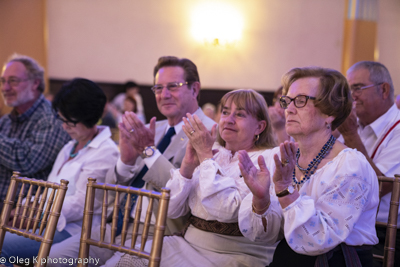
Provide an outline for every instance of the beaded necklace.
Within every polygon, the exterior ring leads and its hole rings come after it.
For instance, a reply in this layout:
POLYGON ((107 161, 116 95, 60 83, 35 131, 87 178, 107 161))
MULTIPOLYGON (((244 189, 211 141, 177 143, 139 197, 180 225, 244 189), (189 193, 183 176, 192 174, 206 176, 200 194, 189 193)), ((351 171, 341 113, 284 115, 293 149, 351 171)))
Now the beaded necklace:
POLYGON ((298 182, 295 176, 295 169, 294 167, 293 174, 293 184, 298 186, 299 185, 304 183, 308 180, 309 180, 311 175, 313 175, 319 164, 331 150, 336 140, 336 139, 332 134, 329 139, 324 145, 321 150, 318 154, 310 163, 306 169, 300 167, 298 163, 298 162, 300 155, 300 149, 297 150, 296 155, 296 165, 301 171, 305 172, 303 177, 298 182))
POLYGON ((304 172, 305 171, 307 171, 307 168, 302 168, 299 164, 298 162, 300 154, 299 148, 296 153, 296 165, 298 169, 304 172))
MULTIPOLYGON (((73 158, 77 156, 79 151, 78 151, 75 153, 73 153, 75 150, 78 144, 78 140, 74 145, 70 152, 70 158, 73 158)), ((89 140, 82 149, 83 149, 89 145, 92 140, 89 140)))

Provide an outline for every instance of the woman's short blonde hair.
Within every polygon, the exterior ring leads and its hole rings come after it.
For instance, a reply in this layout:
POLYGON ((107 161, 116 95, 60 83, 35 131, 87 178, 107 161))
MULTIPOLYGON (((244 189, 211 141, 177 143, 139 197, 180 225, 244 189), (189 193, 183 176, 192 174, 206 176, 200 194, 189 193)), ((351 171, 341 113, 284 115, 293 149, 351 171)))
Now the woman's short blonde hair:
MULTIPOLYGON (((276 146, 274 136, 272 132, 272 128, 270 118, 268 112, 268 107, 266 102, 263 96, 252 89, 238 89, 229 92, 223 96, 220 102, 221 112, 226 105, 228 101, 235 104, 238 108, 244 109, 247 113, 251 115, 259 121, 266 120, 266 127, 263 132, 259 133, 259 138, 254 137, 254 141, 255 147, 260 148, 271 148, 276 146)), ((225 146, 225 142, 217 130, 217 141, 221 146, 225 146)))
POLYGON ((317 67, 305 67, 303 68, 293 68, 282 77, 283 95, 286 95, 291 85, 297 80, 304 78, 319 78, 319 85, 318 92, 314 101, 314 106, 318 108, 323 114, 334 117, 331 127, 333 131, 342 124, 351 112, 352 108, 352 101, 351 92, 346 78, 338 71, 332 69, 317 67))

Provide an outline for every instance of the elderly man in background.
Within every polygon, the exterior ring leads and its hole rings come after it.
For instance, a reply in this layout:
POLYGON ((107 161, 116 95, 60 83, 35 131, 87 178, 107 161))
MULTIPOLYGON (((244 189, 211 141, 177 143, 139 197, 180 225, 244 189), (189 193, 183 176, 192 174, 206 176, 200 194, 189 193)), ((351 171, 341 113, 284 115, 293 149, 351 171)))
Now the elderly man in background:
POLYGON ((11 175, 13 171, 19 171, 22 175, 39 179, 46 179, 50 172, 53 164, 59 151, 70 138, 66 132, 62 129, 60 121, 56 120, 50 104, 42 94, 45 88, 44 77, 44 70, 35 60, 29 57, 20 55, 13 55, 10 59, 3 67, 0 82, 1 91, 6 105, 14 108, 10 114, 3 116, 0 120, 0 192, 1 206, 6 195, 11 175))
MULTIPOLYGON (((116 183, 153 190, 164 187, 171 176, 170 171, 180 167, 186 151, 188 139, 182 129, 183 123, 182 119, 188 113, 198 117, 209 131, 216 122, 206 116, 198 105, 198 100, 200 92, 200 81, 196 65, 188 59, 168 56, 160 58, 154 69, 154 85, 152 89, 154 93, 158 109, 167 119, 156 122, 155 116, 150 120, 150 124, 146 126, 142 123, 136 114, 132 112, 126 112, 123 117, 123 122, 119 124, 120 134, 120 156, 115 167, 109 170, 106 179, 108 183, 116 183)), ((80 235, 75 235, 70 238, 53 246, 49 258, 77 258, 80 241, 80 235)), ((93 258, 99 259, 99 263, 108 266, 115 266, 122 254, 106 249, 90 246, 89 255, 93 258)), ((184 218, 177 220, 167 220, 166 234, 171 234, 181 230, 184 225, 184 218)), ((92 232, 92 237, 98 238, 100 233, 99 227, 95 227, 92 232)), ((119 214, 121 219, 123 215, 121 207, 125 206, 126 198, 121 201, 119 214)), ((111 224, 107 224, 106 239, 110 239, 111 224)), ((129 224, 128 231, 132 232, 132 224, 129 224)), ((117 232, 121 231, 119 219, 117 232)), ((132 209, 131 218, 135 216, 134 209, 132 209)), ((121 242, 118 236, 116 242, 121 242)), ((126 244, 131 242, 127 239, 126 244)), ((135 203, 133 198, 131 203, 135 203)))
MULTIPOLYGON (((363 153, 375 171, 378 176, 388 176, 392 177, 396 174, 400 174, 400 110, 396 107, 394 95, 394 89, 390 73, 384 65, 378 62, 362 61, 353 65, 347 72, 347 77, 354 100, 354 106, 352 114, 349 117, 339 128, 347 146, 354 148, 363 153)), ((387 222, 391 195, 390 193, 391 189, 390 184, 384 184, 381 199, 377 221, 387 222)), ((380 242, 376 247, 383 253, 383 248, 386 231, 384 228, 377 227, 377 232, 380 242)), ((396 264, 400 264, 400 239, 397 237, 396 250, 396 264)), ((398 218, 398 235, 399 237, 400 219, 398 218)))

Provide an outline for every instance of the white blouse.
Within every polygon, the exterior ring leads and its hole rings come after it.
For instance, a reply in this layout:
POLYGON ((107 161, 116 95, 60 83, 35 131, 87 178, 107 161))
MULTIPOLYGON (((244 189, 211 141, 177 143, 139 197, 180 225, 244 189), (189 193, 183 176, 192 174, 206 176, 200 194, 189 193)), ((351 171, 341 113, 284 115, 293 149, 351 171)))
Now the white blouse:
MULTIPOLYGON (((375 228, 375 219, 379 198, 377 177, 374 171, 362 153, 355 149, 345 148, 336 157, 314 173, 311 177, 299 190, 300 197, 282 211, 284 218, 284 235, 289 245, 295 252, 312 256, 326 253, 343 242, 351 246, 372 245, 378 243, 375 228)), ((260 239, 267 238, 266 234, 260 226, 242 234, 245 236, 260 239)), ((248 204, 243 208, 246 212, 241 213, 239 220, 246 219, 242 216, 247 216, 247 219, 254 220, 254 216, 249 216, 252 204, 248 204)))
MULTIPOLYGON (((53 166, 51 173, 49 174, 48 181, 59 183, 63 179, 68 180, 69 182, 64 202, 57 226, 58 231, 66 230, 72 235, 77 234, 81 232, 86 192, 86 186, 88 177, 96 178, 98 182, 104 183, 106 174, 109 169, 114 167, 119 155, 118 147, 111 138, 111 133, 109 128, 104 126, 97 126, 99 132, 89 145, 78 152, 77 156, 68 161, 70 152, 76 141, 72 140, 65 145, 59 153, 53 166)), ((95 224, 100 222, 102 198, 100 192, 96 194, 93 219, 95 224)))
MULTIPOLYGON (((217 149, 220 151, 214 156, 214 160, 209 159, 204 161, 195 169, 192 179, 187 179, 180 174, 179 169, 171 171, 172 177, 165 186, 171 189, 171 196, 168 213, 168 217, 175 218, 185 215, 190 210, 194 216, 207 220, 215 220, 228 223, 238 222, 238 218, 239 208, 243 200, 250 192, 241 175, 238 163, 238 154, 232 155, 230 151, 215 143, 213 149, 217 149)), ((255 166, 258 167, 257 159, 259 155, 272 159, 277 150, 261 150, 247 153, 255 166)), ((276 232, 271 233, 267 231, 271 237, 272 242, 276 242, 276 238, 278 234, 281 220, 281 216, 271 216, 271 225, 278 225, 278 228, 270 228, 276 232)), ((276 200, 269 209, 279 209, 279 205, 276 200)), ((267 163, 269 170, 271 164, 267 163)))

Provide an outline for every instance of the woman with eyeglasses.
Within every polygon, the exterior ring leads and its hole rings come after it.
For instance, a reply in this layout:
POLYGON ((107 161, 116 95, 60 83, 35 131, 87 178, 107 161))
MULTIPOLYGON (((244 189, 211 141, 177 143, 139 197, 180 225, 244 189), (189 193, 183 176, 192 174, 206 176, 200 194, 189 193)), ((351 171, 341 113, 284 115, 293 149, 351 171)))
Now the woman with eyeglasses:
MULTIPOLYGON (((52 244, 60 242, 71 236, 81 232, 87 180, 89 177, 96 178, 98 182, 105 182, 106 172, 116 164, 119 153, 116 144, 112 141, 110 129, 105 126, 96 126, 103 113, 106 102, 106 96, 100 87, 90 80, 80 78, 76 78, 62 86, 53 101, 53 108, 59 119, 63 122, 62 127, 70 136, 72 140, 65 145, 59 153, 48 177, 48 181, 59 183, 62 178, 69 181, 68 188, 52 244)), ((6 233, 1 256, 9 260, 11 256, 27 259, 37 256, 41 243, 14 234, 6 233)), ((94 217, 94 223, 100 223, 102 197, 96 195, 94 217)), ((14 266, 7 261, 6 266, 14 266)))
MULTIPOLYGON (((283 227, 285 237, 277 246, 271 266, 346 266, 372 266, 372 246, 378 242, 375 229, 375 218, 379 199, 378 192, 378 184, 375 172, 362 154, 356 150, 347 147, 335 139, 332 133, 349 115, 352 105, 349 87, 344 76, 335 70, 313 67, 293 69, 283 76, 283 95, 280 99, 281 105, 285 110, 287 132, 297 143, 286 141, 280 145, 281 161, 277 155, 274 156, 276 171, 272 173, 276 195, 280 203, 284 220, 283 227)), ((262 240, 267 237, 263 227, 269 227, 256 216, 249 205, 242 205, 239 220, 241 229, 248 229, 242 234, 252 240, 262 240)), ((253 203, 260 202, 268 195, 269 185, 256 178, 255 173, 246 171, 254 166, 243 157, 240 164, 244 178, 253 194, 248 196, 253 203)), ((268 172, 263 174, 270 177, 268 172)))

